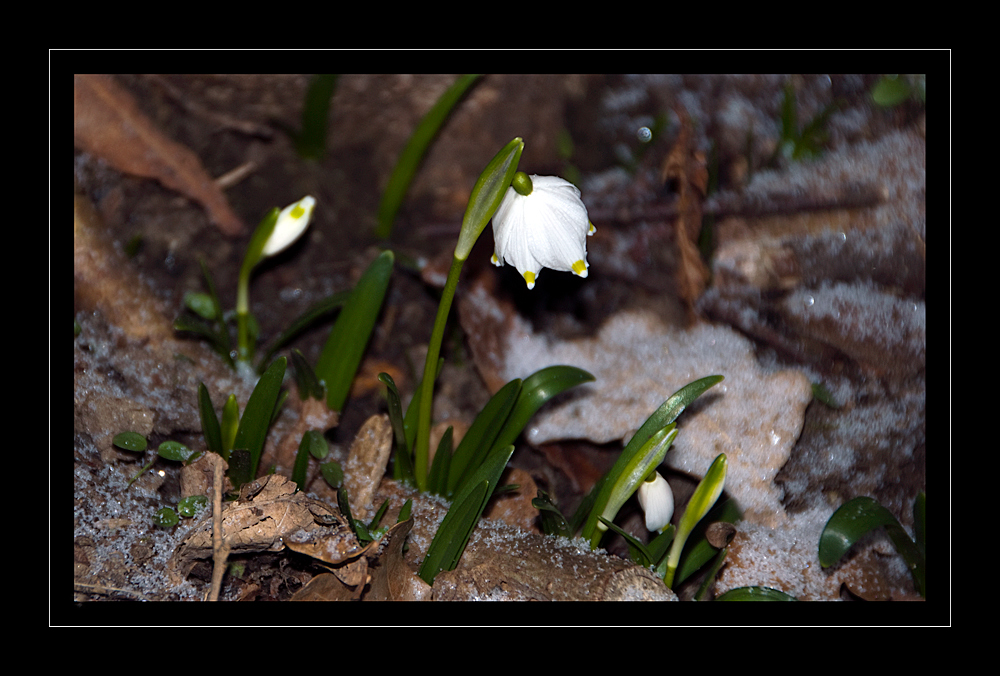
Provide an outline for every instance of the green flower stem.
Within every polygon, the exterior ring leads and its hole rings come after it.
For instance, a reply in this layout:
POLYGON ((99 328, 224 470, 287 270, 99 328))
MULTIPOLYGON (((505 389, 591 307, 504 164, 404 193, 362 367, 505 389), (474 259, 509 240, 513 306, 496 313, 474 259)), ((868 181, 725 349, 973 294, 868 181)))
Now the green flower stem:
POLYGON ((452 303, 464 261, 456 256, 453 260, 442 295, 428 347, 423 376, 421 396, 419 404, 414 456, 414 472, 418 489, 424 493, 427 489, 429 448, 429 437, 436 369, 440 353, 440 349, 452 303))

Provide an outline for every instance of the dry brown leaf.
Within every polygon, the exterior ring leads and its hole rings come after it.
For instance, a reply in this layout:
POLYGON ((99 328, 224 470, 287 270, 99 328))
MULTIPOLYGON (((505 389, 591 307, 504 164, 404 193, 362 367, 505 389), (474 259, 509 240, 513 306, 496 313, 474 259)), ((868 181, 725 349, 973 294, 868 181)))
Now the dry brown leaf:
POLYGON ((75 75, 74 80, 74 140, 76 147, 103 159, 120 171, 157 180, 169 189, 174 190, 199 203, 207 210, 210 219, 225 234, 235 236, 241 234, 244 227, 240 218, 232 211, 224 194, 204 168, 199 159, 190 149, 164 136, 140 110, 129 93, 108 75, 75 75))
POLYGON ((349 601, 355 599, 355 592, 348 587, 332 573, 321 573, 313 578, 297 592, 293 596, 290 600, 302 602, 329 601, 349 601))
MULTIPOLYGON (((330 564, 337 564, 358 556, 362 549, 342 514, 336 509, 296 491, 295 483, 280 475, 268 475, 242 486, 239 500, 227 505, 222 513, 223 533, 232 553, 280 551, 286 547, 330 564)), ((196 560, 210 558, 213 553, 213 526, 210 515, 190 532, 174 553, 168 568, 172 576, 183 581, 196 560)))
POLYGON ((368 513, 368 507, 377 488, 383 477, 392 447, 393 432, 391 423, 387 414, 380 414, 369 417, 355 437, 344 467, 345 480, 344 485, 348 492, 352 515, 358 519, 364 519, 368 513))
POLYGON ((363 600, 427 600, 430 595, 430 586, 416 575, 404 560, 402 549, 406 539, 413 525, 412 518, 398 523, 389 529, 380 541, 379 553, 372 570, 370 587, 363 600))
POLYGON ((702 210, 701 205, 707 191, 708 173, 704 154, 693 147, 694 134, 689 116, 681 109, 676 109, 682 125, 678 137, 662 168, 661 176, 662 182, 675 181, 678 194, 677 217, 675 236, 678 249, 679 262, 676 275, 679 295, 684 302, 691 316, 694 312, 694 304, 705 289, 709 278, 709 271, 701 257, 697 244, 702 222, 702 210))

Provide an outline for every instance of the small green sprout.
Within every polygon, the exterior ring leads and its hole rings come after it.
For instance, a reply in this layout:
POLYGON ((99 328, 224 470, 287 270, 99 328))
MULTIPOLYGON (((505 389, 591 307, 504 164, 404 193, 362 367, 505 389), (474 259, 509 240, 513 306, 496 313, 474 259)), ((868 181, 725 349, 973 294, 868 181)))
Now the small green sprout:
POLYGON ((177 513, 173 508, 165 507, 158 510, 154 516, 153 521, 156 526, 163 528, 170 528, 177 525, 179 522, 179 518, 177 513))

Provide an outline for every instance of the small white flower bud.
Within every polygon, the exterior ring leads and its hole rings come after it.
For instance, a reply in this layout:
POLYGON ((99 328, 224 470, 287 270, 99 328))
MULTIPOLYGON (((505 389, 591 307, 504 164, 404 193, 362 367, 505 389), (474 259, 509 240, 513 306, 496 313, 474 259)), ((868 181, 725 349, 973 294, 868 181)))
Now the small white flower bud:
POLYGON ((315 205, 315 198, 307 196, 297 202, 290 205, 280 212, 273 230, 263 248, 261 257, 265 258, 280 253, 300 237, 308 225, 315 205))
POLYGON ((670 522, 674 508, 674 500, 671 488, 668 483, 658 472, 654 472, 652 479, 644 480, 638 490, 638 499, 645 513, 646 528, 651 531, 661 532, 670 522))

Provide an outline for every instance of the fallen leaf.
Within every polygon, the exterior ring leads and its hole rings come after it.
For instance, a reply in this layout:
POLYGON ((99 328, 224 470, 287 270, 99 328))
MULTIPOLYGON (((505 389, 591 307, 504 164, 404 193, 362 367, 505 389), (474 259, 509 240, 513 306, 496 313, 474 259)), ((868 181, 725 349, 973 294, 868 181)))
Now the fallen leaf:
POLYGON ((392 446, 393 434, 392 426, 387 414, 372 415, 357 433, 344 466, 345 484, 351 503, 351 512, 356 519, 365 519, 374 494, 385 472, 392 446))
POLYGON ((675 239, 678 251, 679 262, 676 272, 678 292, 688 311, 693 316, 695 303, 705 289, 709 278, 709 271, 701 257, 697 244, 702 224, 702 213, 701 204, 707 191, 708 173, 704 154, 693 147, 694 136, 690 117, 679 107, 676 112, 680 118, 681 128, 677 139, 663 166, 661 176, 662 182, 675 181, 678 195, 677 216, 675 239))
MULTIPOLYGON (((342 514, 335 508, 296 491, 296 484, 282 475, 268 475, 242 486, 239 500, 227 505, 222 514, 223 533, 233 554, 267 551, 281 551, 286 547, 330 564, 341 563, 359 555, 362 549, 342 514)), ((187 577, 196 560, 210 558, 213 553, 213 523, 210 513, 185 538, 175 551, 168 566, 170 573, 179 581, 187 577)))
POLYGON ((128 92, 107 75, 74 75, 74 142, 76 147, 103 159, 119 171, 156 180, 169 189, 174 190, 199 203, 207 210, 210 219, 225 235, 234 236, 241 234, 244 227, 240 218, 232 211, 224 194, 204 168, 199 159, 190 149, 164 136, 140 110, 128 92))
POLYGON ((403 556, 403 545, 413 525, 412 518, 398 523, 388 530, 380 541, 379 553, 373 565, 369 591, 364 595, 364 600, 387 600, 391 601, 412 600, 427 600, 430 595, 430 588, 406 563, 403 556))

